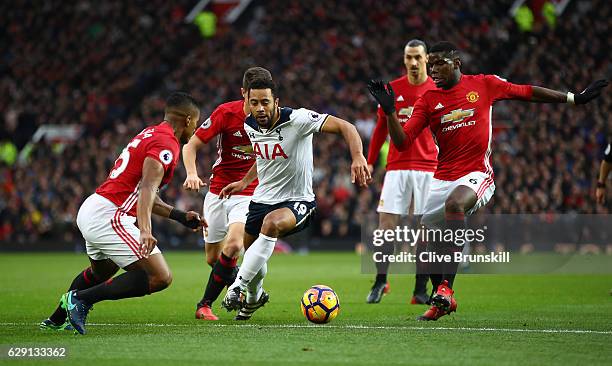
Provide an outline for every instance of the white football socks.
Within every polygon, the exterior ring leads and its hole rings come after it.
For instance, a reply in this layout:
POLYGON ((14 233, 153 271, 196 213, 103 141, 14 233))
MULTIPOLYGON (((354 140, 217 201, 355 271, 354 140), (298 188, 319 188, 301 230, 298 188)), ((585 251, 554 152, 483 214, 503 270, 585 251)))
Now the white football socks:
POLYGON ((270 237, 260 233, 259 236, 247 250, 244 254, 243 260, 235 281, 230 287, 231 288, 239 286, 243 291, 272 255, 277 238, 270 237))
POLYGON ((261 296, 263 292, 263 281, 267 273, 267 263, 264 263, 262 267, 252 280, 247 284, 247 288, 246 299, 247 303, 252 304, 257 302, 261 296))

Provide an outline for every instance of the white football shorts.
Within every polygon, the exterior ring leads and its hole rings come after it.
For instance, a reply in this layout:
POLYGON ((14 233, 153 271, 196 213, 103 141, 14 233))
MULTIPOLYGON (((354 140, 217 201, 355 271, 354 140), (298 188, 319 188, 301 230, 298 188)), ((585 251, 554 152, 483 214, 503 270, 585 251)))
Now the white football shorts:
POLYGON ((207 244, 213 244, 221 242, 227 234, 229 225, 235 223, 246 223, 246 218, 251 200, 251 196, 239 195, 233 195, 229 198, 224 199, 220 199, 219 196, 208 191, 204 199, 203 211, 203 215, 208 224, 208 228, 204 232, 204 239, 207 244))
POLYGON ((413 170, 392 170, 386 172, 377 212, 401 215, 408 215, 411 202, 414 198, 414 215, 422 215, 431 182, 433 178, 433 172, 429 172, 413 170))
MULTIPOLYGON (((124 268, 142 258, 139 251, 140 245, 139 239, 140 231, 136 226, 136 217, 125 214, 113 203, 100 195, 94 193, 87 198, 80 207, 77 217, 77 224, 86 242, 87 255, 94 260, 110 259, 120 267, 124 268)), ((151 255, 161 253, 157 246, 151 251, 151 255)))
POLYGON ((493 195, 495 190, 495 185, 491 176, 483 172, 472 172, 454 181, 448 181, 436 179, 432 180, 421 223, 428 228, 443 228, 445 221, 445 203, 448 197, 455 188, 461 185, 469 187, 476 192, 477 200, 476 204, 469 210, 465 213, 468 215, 475 213, 480 207, 486 205, 493 195))

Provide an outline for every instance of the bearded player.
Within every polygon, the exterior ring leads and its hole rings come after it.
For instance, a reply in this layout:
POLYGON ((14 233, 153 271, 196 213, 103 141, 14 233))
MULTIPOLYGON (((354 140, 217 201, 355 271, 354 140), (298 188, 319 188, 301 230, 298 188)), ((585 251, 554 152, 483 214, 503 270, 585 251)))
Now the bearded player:
POLYGON ((85 334, 86 317, 94 304, 104 300, 115 300, 142 296, 168 288, 172 280, 172 275, 152 233, 151 214, 155 214, 175 220, 196 231, 205 224, 197 213, 180 211, 163 202, 157 194, 159 188, 167 184, 171 179, 179 157, 180 149, 179 141, 183 143, 188 141, 197 126, 200 114, 198 105, 192 97, 185 93, 175 92, 167 99, 164 120, 157 125, 148 127, 132 139, 117 159, 106 181, 81 204, 77 217, 77 224, 86 242, 86 248, 91 266, 79 273, 73 281, 68 292, 62 296, 59 307, 40 327, 48 329, 66 329, 66 319, 79 334, 85 334), (124 269, 126 273, 112 277, 120 268, 124 269))
MULTIPOLYGON (((379 213, 379 230, 393 230, 398 226, 402 215, 407 215, 412 200, 414 208, 413 212, 418 222, 422 214, 430 183, 437 164, 437 150, 430 131, 425 129, 410 148, 400 152, 393 143, 390 144, 385 177, 377 212, 379 213)), ((395 108, 398 119, 402 125, 408 121, 415 102, 425 91, 436 88, 434 82, 427 74, 427 48, 423 41, 414 39, 408 42, 404 49, 404 62, 407 74, 390 83, 396 93, 395 108)), ((368 155, 368 168, 372 171, 380 150, 388 135, 387 123, 385 114, 379 105, 377 112, 377 122, 370 143, 368 155)), ((366 301, 370 303, 377 303, 381 301, 384 292, 388 291, 387 274, 390 262, 382 261, 376 263, 377 275, 366 301)), ((417 271, 411 304, 425 304, 428 300, 427 287, 428 275, 423 272, 423 265, 417 262, 417 271)), ((386 255, 393 254, 394 244, 388 242, 375 249, 386 255)), ((417 258, 422 249, 423 245, 417 245, 417 258)))
MULTIPOLYGON (((439 148, 438 165, 432 182, 421 223, 428 228, 444 228, 452 230, 456 234, 454 242, 440 243, 428 243, 427 250, 450 255, 453 259, 453 253, 461 250, 460 242, 465 242, 465 238, 459 238, 458 234, 465 228, 464 217, 473 213, 488 202, 492 196, 495 188, 491 163, 492 116, 492 106, 496 101, 509 99, 541 103, 566 103, 572 105, 582 105, 598 97, 602 89, 609 84, 605 79, 593 83, 580 93, 562 92, 531 85, 516 85, 494 75, 465 75, 460 72, 461 62, 458 49, 450 42, 441 42, 430 48, 429 61, 431 76, 438 89, 426 92, 416 103, 410 120, 402 128, 395 114, 394 91, 390 85, 385 86, 382 81, 371 81, 368 86, 370 92, 378 101, 387 116, 388 126, 391 137, 398 150, 405 150, 411 146, 423 129, 430 127, 439 148)), ((458 263, 450 260, 429 268, 430 278, 436 292, 432 293, 431 302, 433 306, 422 315, 418 320, 435 320, 456 310, 457 305, 452 288, 458 263)))
POLYGON ((245 227, 244 244, 247 249, 235 282, 229 288, 221 305, 229 311, 239 310, 236 320, 248 320, 254 312, 268 301, 269 297, 262 287, 267 270, 267 262, 273 252, 277 239, 301 231, 309 225, 316 206, 312 185, 313 161, 312 138, 318 132, 341 134, 349 147, 352 158, 351 173, 352 182, 365 187, 371 179, 366 160, 362 152, 362 142, 355 127, 346 121, 330 115, 322 114, 302 108, 296 110, 279 106, 279 100, 276 95, 275 85, 272 81, 260 79, 252 82, 247 91, 248 106, 251 114, 245 121, 245 128, 251 141, 256 159, 256 163, 242 180, 233 183, 222 189, 221 196, 228 197, 244 189, 257 177, 259 182, 251 201, 245 227), (242 295, 245 291, 247 296, 244 302, 242 295))
MULTIPOLYGON (((217 136, 218 157, 213 166, 210 181, 210 188, 205 197, 203 208, 203 215, 208 224, 208 228, 204 232, 206 258, 207 262, 212 268, 203 296, 196 306, 196 318, 206 320, 219 320, 212 310, 212 304, 218 298, 224 287, 234 282, 237 270, 236 264, 243 246, 244 226, 250 200, 257 183, 256 179, 241 192, 225 200, 220 200, 218 197, 223 187, 242 178, 249 170, 254 163, 250 141, 244 129, 244 121, 249 111, 244 99, 222 104, 215 109, 209 118, 205 120, 195 134, 183 148, 183 161, 188 175, 183 185, 188 190, 199 190, 204 184, 198 175, 196 165, 196 152, 205 144, 217 136)), ((245 97, 250 82, 256 78, 272 80, 270 72, 262 67, 251 67, 244 73, 241 94, 245 97)))

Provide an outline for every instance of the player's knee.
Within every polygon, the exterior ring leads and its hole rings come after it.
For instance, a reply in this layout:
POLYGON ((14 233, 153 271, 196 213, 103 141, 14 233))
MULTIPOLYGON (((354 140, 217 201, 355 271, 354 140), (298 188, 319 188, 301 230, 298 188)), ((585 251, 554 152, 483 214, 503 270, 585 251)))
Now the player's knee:
POLYGON ((237 257, 240 253, 241 249, 242 251, 243 243, 242 238, 231 238, 231 239, 227 241, 223 250, 224 254, 229 257, 237 257))
POLYGON ((263 223, 261 230, 262 233, 268 236, 275 237, 279 237, 285 228, 285 222, 280 217, 272 216, 266 216, 263 223))
POLYGON ((212 255, 207 255, 206 260, 207 264, 211 267, 213 267, 216 262, 218 258, 212 255))
POLYGON ((394 229, 398 224, 398 218, 394 215, 388 214, 384 214, 386 215, 381 215, 379 222, 379 225, 381 229, 385 230, 394 229))
POLYGON ((445 202, 445 212, 448 213, 464 213, 465 211, 465 206, 464 202, 456 197, 450 196, 445 202))
POLYGON ((173 278, 171 272, 167 271, 168 272, 158 273, 149 276, 149 285, 151 292, 155 292, 160 291, 169 287, 172 282, 173 278))

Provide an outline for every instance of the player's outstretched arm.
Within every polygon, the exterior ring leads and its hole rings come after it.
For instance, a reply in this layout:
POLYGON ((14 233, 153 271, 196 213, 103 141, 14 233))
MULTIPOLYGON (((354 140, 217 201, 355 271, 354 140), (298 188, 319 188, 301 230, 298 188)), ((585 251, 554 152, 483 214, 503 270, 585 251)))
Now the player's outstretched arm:
POLYGON ((356 183, 362 187, 366 187, 371 180, 371 174, 366 160, 363 154, 363 144, 355 126, 344 120, 333 116, 328 116, 321 128, 322 132, 338 134, 341 134, 349 146, 352 159, 351 170, 351 179, 352 183, 356 183))
POLYGON ((533 86, 531 101, 533 102, 546 103, 566 103, 580 105, 585 104, 600 96, 602 89, 608 85, 608 80, 602 79, 592 83, 580 93, 575 94, 571 92, 565 93, 538 86, 533 86))
POLYGON ((181 210, 179 210, 168 204, 164 202, 157 193, 155 199, 153 206, 152 212, 157 215, 163 217, 172 219, 195 231, 202 227, 207 227, 207 223, 198 213, 194 211, 190 211, 186 212, 181 210))
POLYGON ((396 115, 395 104, 395 95, 393 90, 389 83, 385 84, 382 80, 370 80, 368 83, 368 90, 372 96, 376 99, 387 118, 388 131, 392 141, 396 147, 400 147, 404 145, 406 135, 396 115))
POLYGON ((196 159, 198 149, 204 144, 197 135, 193 135, 190 139, 188 143, 183 146, 183 163, 186 170, 187 176, 183 186, 186 190, 198 191, 201 187, 206 186, 199 177, 197 172, 196 159))
POLYGON ((429 116, 425 106, 427 105, 420 97, 415 104, 409 122, 402 127, 395 112, 395 95, 391 85, 380 80, 372 80, 368 82, 368 89, 371 95, 376 99, 386 116, 389 134, 394 145, 399 151, 403 151, 409 148, 429 122, 429 116))
POLYGON ((388 134, 387 117, 380 106, 377 110, 377 117, 376 124, 369 142, 369 150, 367 155, 368 167, 372 175, 374 170, 374 166, 379 156, 381 148, 385 142, 388 134))
POLYGON ((219 199, 225 198, 229 198, 232 194, 240 192, 243 190, 257 178, 257 165, 255 162, 250 169, 244 177, 240 180, 229 184, 224 187, 221 191, 219 195, 219 199))

